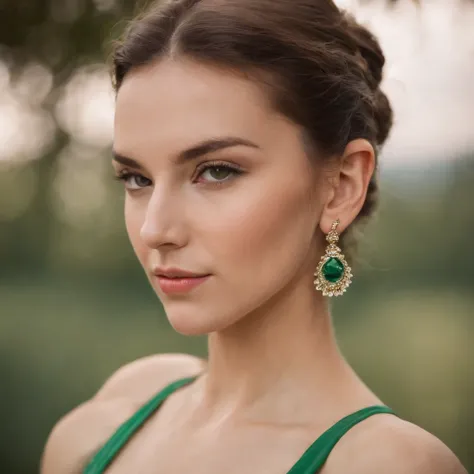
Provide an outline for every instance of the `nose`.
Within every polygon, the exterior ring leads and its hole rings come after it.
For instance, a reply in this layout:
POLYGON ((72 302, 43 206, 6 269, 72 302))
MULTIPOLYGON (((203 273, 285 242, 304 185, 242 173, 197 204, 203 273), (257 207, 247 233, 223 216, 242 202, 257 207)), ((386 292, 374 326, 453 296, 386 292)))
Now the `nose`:
POLYGON ((140 230, 140 236, 142 240, 148 247, 156 249, 165 246, 181 247, 185 245, 187 240, 185 228, 185 218, 183 205, 178 196, 167 195, 163 192, 155 188, 154 192, 148 202, 144 220, 140 230))

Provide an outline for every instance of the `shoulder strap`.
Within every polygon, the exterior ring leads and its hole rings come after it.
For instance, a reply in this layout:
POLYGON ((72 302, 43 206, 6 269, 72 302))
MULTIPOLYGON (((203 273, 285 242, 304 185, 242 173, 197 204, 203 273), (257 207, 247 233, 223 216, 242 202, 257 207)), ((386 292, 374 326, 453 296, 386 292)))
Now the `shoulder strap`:
POLYGON ((316 474, 322 467, 333 449, 339 440, 354 426, 364 420, 374 415, 387 413, 394 414, 391 408, 384 406, 372 406, 361 410, 345 417, 338 422, 321 435, 304 453, 298 461, 287 474, 316 474))
POLYGON ((84 470, 82 474, 102 474, 107 467, 134 434, 145 422, 160 406, 168 396, 183 386, 190 383, 196 379, 196 377, 190 377, 178 380, 168 385, 145 404, 131 417, 121 425, 109 440, 104 444, 84 470))

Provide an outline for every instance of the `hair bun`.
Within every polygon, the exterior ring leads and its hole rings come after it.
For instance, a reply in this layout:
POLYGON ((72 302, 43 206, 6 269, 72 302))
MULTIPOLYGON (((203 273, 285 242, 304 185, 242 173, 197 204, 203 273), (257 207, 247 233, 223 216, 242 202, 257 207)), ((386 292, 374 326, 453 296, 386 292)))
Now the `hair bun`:
POLYGON ((377 134, 376 139, 378 144, 381 145, 386 141, 390 133, 393 123, 393 112, 389 101, 385 93, 379 88, 375 93, 375 109, 375 117, 377 124, 377 134))
POLYGON ((380 87, 383 77, 383 69, 386 61, 378 40, 367 28, 357 23, 353 15, 345 12, 343 16, 348 35, 352 41, 353 52, 359 60, 359 63, 366 81, 373 94, 372 98, 373 108, 373 112, 377 127, 376 139, 377 145, 382 145, 387 139, 393 124, 393 112, 387 97, 380 87))

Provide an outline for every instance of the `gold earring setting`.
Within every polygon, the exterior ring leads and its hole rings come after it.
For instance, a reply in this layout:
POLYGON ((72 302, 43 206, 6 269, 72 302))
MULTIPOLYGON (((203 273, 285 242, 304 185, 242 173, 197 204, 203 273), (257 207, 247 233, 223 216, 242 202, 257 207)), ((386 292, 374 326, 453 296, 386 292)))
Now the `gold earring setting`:
POLYGON ((352 279, 352 272, 340 248, 336 245, 339 240, 339 235, 336 229, 340 223, 338 218, 333 224, 330 231, 325 238, 329 244, 326 249, 325 255, 321 258, 314 276, 317 278, 314 280, 315 288, 323 293, 323 295, 331 297, 335 296, 339 296, 343 294, 351 283, 352 279))

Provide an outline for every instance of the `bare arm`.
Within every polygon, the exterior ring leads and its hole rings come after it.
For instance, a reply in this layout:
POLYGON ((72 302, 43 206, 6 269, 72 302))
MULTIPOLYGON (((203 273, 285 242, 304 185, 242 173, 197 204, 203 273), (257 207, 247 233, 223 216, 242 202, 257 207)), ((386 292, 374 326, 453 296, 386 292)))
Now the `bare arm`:
POLYGON ((388 415, 379 418, 375 417, 366 423, 362 423, 343 438, 333 454, 327 461, 331 468, 330 472, 343 472, 350 474, 469 474, 451 450, 437 438, 421 428, 403 420, 388 415))
POLYGON ((41 460, 40 474, 80 474, 92 457, 123 422, 131 416, 144 403, 167 384, 179 378, 196 375, 204 370, 206 364, 202 360, 192 356, 181 354, 164 354, 144 358, 133 362, 121 368, 109 378, 93 398, 77 407, 59 421, 49 435, 41 460))

